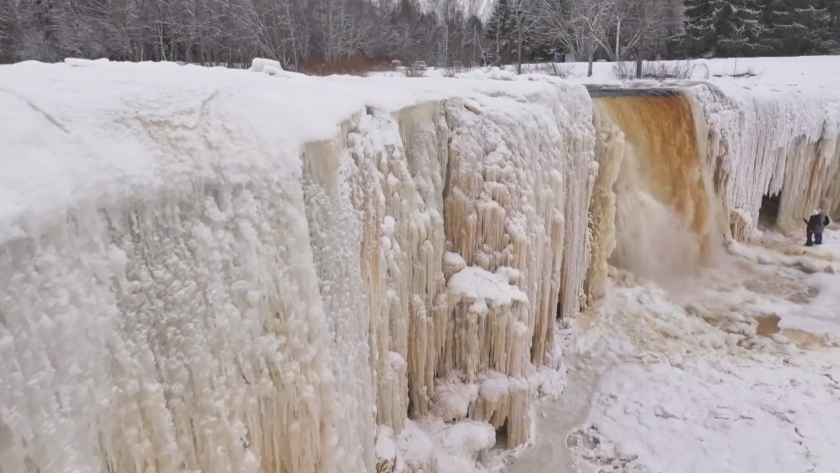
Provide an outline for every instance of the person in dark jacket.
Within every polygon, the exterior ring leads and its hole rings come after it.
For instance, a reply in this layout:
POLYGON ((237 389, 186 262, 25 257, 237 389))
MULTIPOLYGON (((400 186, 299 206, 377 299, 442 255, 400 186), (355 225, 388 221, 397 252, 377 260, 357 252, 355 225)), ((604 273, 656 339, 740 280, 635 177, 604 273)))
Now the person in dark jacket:
POLYGON ((806 231, 807 237, 806 246, 821 245, 822 243, 822 235, 825 228, 830 222, 829 218, 823 211, 817 210, 812 214, 808 220, 805 220, 806 224, 806 231))

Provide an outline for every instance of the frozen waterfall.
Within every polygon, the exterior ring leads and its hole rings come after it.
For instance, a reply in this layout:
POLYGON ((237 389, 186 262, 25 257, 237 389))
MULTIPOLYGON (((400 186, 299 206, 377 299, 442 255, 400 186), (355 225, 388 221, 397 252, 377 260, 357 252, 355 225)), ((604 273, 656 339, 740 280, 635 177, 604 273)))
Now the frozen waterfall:
POLYGON ((656 279, 678 277, 676 267, 709 264, 723 237, 750 238, 765 194, 781 194, 777 225, 789 229, 815 205, 840 212, 840 109, 837 102, 705 85, 678 87, 668 96, 591 98, 584 87, 537 75, 511 80, 360 78, 316 78, 171 65, 73 61, 55 65, 28 63, 0 67, 0 451, 1 473, 216 473, 449 472, 473 463, 503 432, 509 449, 529 441, 531 407, 539 394, 547 392, 559 366, 554 349, 555 319, 570 318, 603 295, 610 264, 656 279), (452 441, 445 453, 431 431, 452 441), (658 259, 646 252, 657 241, 658 259))

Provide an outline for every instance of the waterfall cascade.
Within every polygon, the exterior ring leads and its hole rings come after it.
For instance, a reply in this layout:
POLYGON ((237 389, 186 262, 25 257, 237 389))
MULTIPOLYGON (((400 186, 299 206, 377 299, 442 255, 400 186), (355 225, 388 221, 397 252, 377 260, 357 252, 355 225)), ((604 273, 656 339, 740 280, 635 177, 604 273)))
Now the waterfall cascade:
MULTIPOLYGON (((593 254, 590 275, 604 277, 605 271, 596 267, 605 265, 607 260, 640 276, 662 283, 692 272, 712 261, 712 247, 718 247, 723 230, 715 227, 718 220, 712 215, 717 209, 704 159, 697 144, 694 119, 689 100, 679 93, 665 95, 598 98, 594 99, 601 143, 597 146, 596 158, 603 170, 592 204, 592 220, 607 219, 597 239, 609 242, 615 240, 615 251, 609 244, 591 245, 602 254, 593 254)), ((593 282, 594 287, 603 287, 601 282, 593 282)))

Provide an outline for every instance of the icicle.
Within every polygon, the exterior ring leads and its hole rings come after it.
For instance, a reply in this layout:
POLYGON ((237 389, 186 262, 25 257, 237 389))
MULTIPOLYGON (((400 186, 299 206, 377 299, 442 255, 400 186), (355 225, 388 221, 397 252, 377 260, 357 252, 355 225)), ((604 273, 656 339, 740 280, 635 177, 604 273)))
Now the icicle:
POLYGON ((459 269, 448 274, 449 316, 440 319, 447 327, 435 327, 443 344, 438 348, 437 377, 459 372, 465 382, 479 382, 493 372, 507 377, 511 388, 489 402, 480 393, 470 417, 489 422, 497 428, 506 427, 510 448, 526 442, 529 429, 526 413, 533 400, 535 392, 524 376, 542 363, 553 338, 552 325, 563 296, 570 317, 578 310, 586 259, 585 232, 569 236, 570 228, 586 228, 585 214, 591 188, 590 174, 592 126, 579 129, 563 121, 571 114, 581 114, 591 123, 591 106, 563 108, 565 99, 558 98, 557 108, 548 110, 523 104, 515 114, 454 99, 445 103, 446 119, 452 131, 449 156, 449 170, 444 219, 450 264, 459 269), (511 300, 481 293, 482 281, 497 280, 492 286, 522 294, 511 300))
POLYGON ((758 220, 763 197, 781 193, 779 212, 774 222, 779 229, 789 232, 802 231, 802 218, 816 206, 837 209, 840 196, 834 189, 836 163, 840 156, 837 151, 837 141, 840 136, 840 118, 833 103, 824 100, 819 94, 809 95, 775 93, 770 95, 742 89, 723 89, 710 85, 691 87, 687 92, 698 105, 705 123, 707 162, 713 164, 716 191, 722 196, 727 215, 733 216, 733 234, 747 240, 758 220))
POLYGON ((624 134, 611 120, 608 114, 599 112, 596 104, 594 116, 597 134, 595 158, 598 164, 598 175, 594 187, 589 210, 590 252, 590 261, 586 281, 586 294, 588 304, 604 296, 607 279, 608 267, 607 262, 616 246, 615 226, 616 210, 616 196, 613 188, 621 168, 625 150, 624 134))

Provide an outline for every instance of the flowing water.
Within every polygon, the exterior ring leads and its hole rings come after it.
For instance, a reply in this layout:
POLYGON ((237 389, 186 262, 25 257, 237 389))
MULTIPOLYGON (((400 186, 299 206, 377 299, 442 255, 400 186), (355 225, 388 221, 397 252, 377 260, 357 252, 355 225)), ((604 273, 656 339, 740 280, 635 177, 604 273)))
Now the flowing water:
POLYGON ((629 270, 635 274, 659 282, 667 282, 676 277, 689 275, 701 267, 712 264, 713 248, 721 242, 722 229, 716 227, 712 213, 715 209, 713 194, 696 138, 695 125, 689 101, 682 94, 674 96, 601 98, 595 101, 598 111, 620 129, 624 136, 623 152, 616 157, 621 160, 621 167, 613 187, 616 203, 615 231, 616 247, 609 260, 613 265, 629 270))

